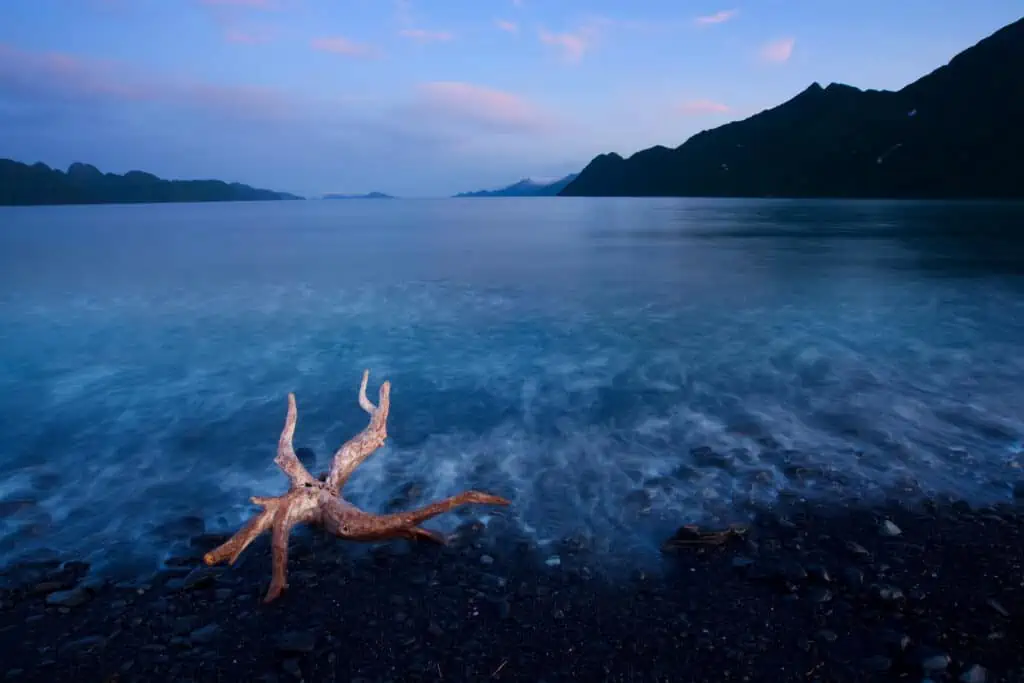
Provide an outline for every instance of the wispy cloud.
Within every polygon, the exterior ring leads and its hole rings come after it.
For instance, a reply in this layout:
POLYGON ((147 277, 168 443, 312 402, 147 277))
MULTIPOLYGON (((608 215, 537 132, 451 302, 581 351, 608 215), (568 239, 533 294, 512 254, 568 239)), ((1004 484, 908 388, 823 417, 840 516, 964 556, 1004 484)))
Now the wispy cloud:
POLYGON ((273 89, 246 85, 222 85, 137 70, 128 64, 109 60, 101 60, 54 52, 31 52, 0 43, 0 94, 7 94, 18 99, 49 103, 63 107, 73 104, 141 104, 152 103, 226 113, 253 120, 281 120, 289 115, 293 103, 281 92, 273 89))
POLYGON ((529 101, 512 93, 464 82, 448 81, 424 83, 418 86, 413 107, 422 114, 432 118, 435 123, 445 122, 461 126, 471 125, 491 132, 510 133, 536 133, 552 129, 554 119, 529 101))
POLYGON ((430 42, 444 42, 452 40, 454 36, 452 33, 444 31, 435 31, 413 28, 407 28, 399 31, 400 36, 423 43, 430 42))
POLYGON ((267 10, 278 9, 280 6, 279 0, 199 0, 200 4, 210 7, 234 7, 256 9, 267 10))
POLYGON ((728 10, 722 10, 709 15, 701 16, 698 17, 694 20, 697 25, 710 25, 724 23, 738 16, 739 10, 735 9, 730 9, 728 10))
POLYGON ((310 41, 310 45, 314 50, 351 57, 360 58, 376 58, 381 55, 380 51, 375 47, 371 45, 363 43, 359 43, 340 36, 328 37, 316 38, 310 41))
POLYGON ((496 20, 495 25, 501 30, 510 33, 518 33, 519 29, 519 26, 517 22, 505 20, 496 20))
POLYGON ((273 39, 270 31, 262 31, 246 30, 235 27, 230 27, 225 30, 224 35, 225 40, 230 43, 252 45, 268 43, 273 39))
POLYGON ((576 63, 582 60, 585 54, 594 47, 601 35, 601 28, 609 24, 611 20, 598 20, 594 19, 585 23, 574 31, 562 32, 551 32, 541 28, 538 35, 541 42, 558 49, 561 53, 564 60, 570 63, 576 63))
POLYGON ((674 108, 678 113, 686 115, 701 115, 727 113, 731 110, 728 105, 714 101, 713 100, 689 100, 678 105, 674 108))
POLYGON ((795 39, 791 37, 787 37, 769 42, 762 46, 759 53, 761 60, 770 63, 785 63, 790 59, 795 45, 795 39))

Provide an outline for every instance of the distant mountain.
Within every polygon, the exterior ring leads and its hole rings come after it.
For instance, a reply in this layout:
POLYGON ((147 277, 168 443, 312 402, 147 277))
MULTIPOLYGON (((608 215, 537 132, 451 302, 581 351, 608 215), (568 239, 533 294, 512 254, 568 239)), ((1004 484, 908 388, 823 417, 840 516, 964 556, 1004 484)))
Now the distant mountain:
POLYGON ((327 194, 323 195, 323 199, 337 200, 338 199, 395 199, 395 197, 384 193, 376 192, 369 192, 371 193, 357 195, 335 194, 327 194))
POLYGON ((29 165, 8 159, 0 159, 0 205, 35 205, 231 201, 303 199, 294 195, 255 188, 237 183, 227 183, 217 180, 165 180, 141 171, 131 171, 123 175, 100 172, 95 166, 73 162, 65 173, 41 163, 29 165))
POLYGON ((574 173, 552 182, 536 181, 528 178, 503 188, 494 190, 485 190, 455 194, 455 198, 474 197, 518 197, 541 196, 555 196, 579 175, 574 173))
POLYGON ((896 92, 859 89, 835 83, 823 88, 816 82, 788 102, 745 119, 698 133, 673 150, 659 145, 639 152, 626 159, 614 153, 597 156, 560 194, 567 196, 731 196, 945 198, 1024 198, 1024 175, 1020 172, 1024 143, 1024 18, 1004 27, 958 55, 947 64, 896 92))

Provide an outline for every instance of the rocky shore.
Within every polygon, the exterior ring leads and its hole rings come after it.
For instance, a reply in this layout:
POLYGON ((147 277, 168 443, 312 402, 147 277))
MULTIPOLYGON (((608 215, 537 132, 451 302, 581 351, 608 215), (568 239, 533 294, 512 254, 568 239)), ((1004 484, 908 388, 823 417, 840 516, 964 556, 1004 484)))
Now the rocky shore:
POLYGON ((0 659, 7 681, 362 681, 744 681, 748 682, 959 681, 983 683, 1024 681, 1024 506, 1010 504, 980 509, 952 502, 848 508, 800 502, 759 515, 746 533, 719 545, 667 544, 662 573, 602 576, 584 538, 571 539, 543 551, 513 533, 466 523, 447 547, 390 543, 368 548, 312 534, 293 534, 288 592, 269 606, 261 602, 271 572, 267 537, 254 544, 234 567, 206 568, 199 558, 222 538, 201 533, 157 575, 136 582, 116 584, 90 577, 86 564, 72 562, 14 566, 0 574, 0 659))

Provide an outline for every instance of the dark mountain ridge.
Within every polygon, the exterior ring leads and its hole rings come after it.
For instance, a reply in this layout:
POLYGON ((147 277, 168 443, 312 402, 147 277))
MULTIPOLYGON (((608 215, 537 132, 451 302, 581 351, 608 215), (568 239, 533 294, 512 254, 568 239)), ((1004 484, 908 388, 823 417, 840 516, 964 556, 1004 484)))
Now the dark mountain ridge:
POLYGON ((542 182, 526 178, 510 185, 496 190, 485 190, 460 193, 453 196, 457 198, 476 197, 500 197, 555 196, 579 175, 574 173, 552 182, 542 182))
POLYGON ((232 201, 303 199, 295 195, 255 188, 239 183, 228 183, 218 180, 166 180, 142 171, 130 171, 122 175, 101 172, 94 166, 77 162, 71 164, 66 172, 51 168, 44 163, 26 164, 8 159, 0 159, 0 205, 38 205, 232 201))
POLYGON ((1004 27, 956 56, 950 62, 897 91, 863 90, 844 84, 813 84, 787 102, 742 120, 698 133, 673 150, 659 145, 639 152, 626 159, 614 153, 599 155, 560 194, 564 196, 702 196, 955 198, 1024 198, 1024 177, 1019 162, 1024 153, 1024 18, 1004 27))

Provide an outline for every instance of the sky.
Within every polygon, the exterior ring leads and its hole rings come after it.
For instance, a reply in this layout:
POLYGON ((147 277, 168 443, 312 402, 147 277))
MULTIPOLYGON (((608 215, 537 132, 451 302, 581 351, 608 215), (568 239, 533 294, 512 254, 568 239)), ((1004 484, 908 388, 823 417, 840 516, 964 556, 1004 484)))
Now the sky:
POLYGON ((308 196, 379 191, 402 196, 439 196, 506 185, 525 177, 554 178, 580 170, 597 154, 614 151, 625 156, 656 144, 674 147, 701 130, 746 117, 789 99, 812 83, 843 82, 863 88, 897 89, 942 65, 959 52, 1022 15, 1021 0, 860 0, 854 3, 819 0, 275 0, 0 0, 0 157, 64 168, 74 160, 90 163, 109 173, 140 169, 168 178, 215 178, 308 196))

